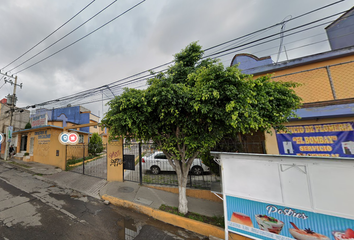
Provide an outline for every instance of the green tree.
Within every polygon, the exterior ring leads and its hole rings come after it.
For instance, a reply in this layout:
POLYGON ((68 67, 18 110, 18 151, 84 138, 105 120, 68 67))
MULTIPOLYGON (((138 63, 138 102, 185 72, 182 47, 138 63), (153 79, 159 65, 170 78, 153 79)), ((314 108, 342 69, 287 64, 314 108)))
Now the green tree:
POLYGON ((255 79, 251 75, 242 74, 237 67, 229 67, 225 68, 217 60, 207 59, 202 60, 203 52, 197 43, 192 43, 179 53, 175 54, 175 64, 169 67, 167 72, 158 74, 148 81, 149 86, 146 90, 128 89, 108 103, 110 108, 102 122, 104 126, 110 128, 110 136, 126 137, 128 141, 133 138, 147 141, 151 139, 166 155, 170 163, 177 173, 179 188, 179 211, 185 215, 188 211, 186 193, 186 188, 188 173, 194 158, 213 147, 224 135, 238 132, 245 133, 261 130, 269 130, 272 126, 283 129, 282 125, 289 117, 295 116, 293 109, 300 107, 300 99, 292 88, 297 85, 293 83, 272 82, 269 76, 265 76, 255 79))
POLYGON ((31 127, 31 123, 29 122, 25 125, 25 129, 30 129, 31 127))
POLYGON ((103 150, 103 145, 101 137, 97 134, 99 133, 93 133, 91 137, 90 141, 88 145, 88 152, 93 155, 97 155, 97 153, 101 153, 103 150))

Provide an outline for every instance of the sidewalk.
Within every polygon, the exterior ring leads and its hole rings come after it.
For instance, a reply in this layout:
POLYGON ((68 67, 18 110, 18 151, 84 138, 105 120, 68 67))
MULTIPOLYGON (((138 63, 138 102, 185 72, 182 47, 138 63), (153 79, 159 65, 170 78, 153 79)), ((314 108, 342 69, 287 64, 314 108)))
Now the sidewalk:
MULTIPOLYGON (((155 189, 145 186, 141 186, 137 183, 133 182, 107 182, 106 180, 97 178, 68 171, 63 171, 56 167, 34 162, 26 162, 12 158, 8 161, 0 160, 0 164, 4 164, 11 168, 17 168, 30 173, 35 174, 38 179, 53 183, 61 187, 75 190, 100 200, 101 198, 110 200, 113 204, 132 208, 141 212, 149 215, 147 212, 140 209, 147 209, 155 214, 164 214, 157 209, 163 204, 170 206, 178 207, 178 194, 176 194, 155 189)), ((188 203, 189 211, 212 217, 215 216, 223 216, 223 204, 219 202, 215 202, 197 198, 187 197, 188 203)), ((206 224, 206 225, 211 227, 211 225, 206 224)))

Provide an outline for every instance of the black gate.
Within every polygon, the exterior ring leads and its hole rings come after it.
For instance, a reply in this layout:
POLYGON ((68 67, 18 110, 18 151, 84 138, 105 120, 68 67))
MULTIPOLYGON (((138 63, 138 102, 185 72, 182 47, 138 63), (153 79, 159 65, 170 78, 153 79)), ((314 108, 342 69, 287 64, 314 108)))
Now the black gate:
POLYGON ((141 180, 141 170, 139 162, 141 155, 139 155, 139 151, 141 144, 137 143, 132 143, 130 144, 123 144, 123 158, 124 180, 126 181, 130 181, 142 183, 141 180))
POLYGON ((107 158, 106 154, 107 144, 99 144, 101 145, 93 144, 79 144, 75 145, 66 145, 66 169, 73 172, 87 175, 103 179, 107 179, 107 158))
MULTIPOLYGON (((162 152, 155 148, 155 144, 145 143, 140 144, 138 143, 133 143, 129 144, 124 144, 123 147, 124 180, 127 181, 139 182, 141 184, 148 184, 161 185, 178 186, 178 181, 176 173, 162 152)), ((191 169, 188 179, 187 187, 205 189, 210 189, 212 184, 220 181, 220 177, 206 169, 208 168, 199 160, 198 165, 194 165, 191 169)))

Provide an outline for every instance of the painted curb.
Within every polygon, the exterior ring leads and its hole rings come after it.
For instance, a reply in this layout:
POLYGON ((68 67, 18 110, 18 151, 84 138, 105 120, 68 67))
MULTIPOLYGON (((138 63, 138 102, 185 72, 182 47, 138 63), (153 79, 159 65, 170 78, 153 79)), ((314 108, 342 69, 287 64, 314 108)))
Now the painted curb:
POLYGON ((102 199, 110 201, 113 205, 120 206, 132 209, 161 221, 192 231, 205 236, 213 236, 217 237, 221 239, 225 239, 225 233, 224 229, 208 224, 191 219, 183 217, 173 214, 156 209, 146 206, 125 200, 113 197, 106 194, 102 196, 101 195, 102 199))
MULTIPOLYGON (((90 159, 83 161, 86 163, 93 161, 105 156, 107 154, 102 155, 91 159, 90 159)), ((75 167, 83 164, 83 162, 78 162, 80 163, 72 164, 73 165, 68 164, 69 167, 75 167)))

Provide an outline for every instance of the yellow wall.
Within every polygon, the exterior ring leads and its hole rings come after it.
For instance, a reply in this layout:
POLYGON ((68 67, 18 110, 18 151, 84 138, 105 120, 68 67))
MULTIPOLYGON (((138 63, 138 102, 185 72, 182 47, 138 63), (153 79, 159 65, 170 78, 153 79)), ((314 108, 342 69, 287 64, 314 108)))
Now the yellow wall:
MULTIPOLYGON (((64 130, 51 127, 34 129, 28 131, 27 146, 27 152, 30 153, 30 160, 33 161, 58 167, 65 171, 66 163, 66 157, 67 151, 69 156, 74 154, 78 158, 82 158, 83 152, 82 153, 83 147, 76 147, 76 149, 81 149, 78 151, 72 151, 71 149, 75 148, 75 146, 68 147, 68 151, 66 150, 66 146, 60 143, 59 139, 59 135, 64 130), (31 155, 31 143, 31 139, 33 139, 33 152, 31 155), (57 156, 57 151, 59 151, 59 156, 57 156)), ((84 144, 88 144, 88 134, 84 134, 84 144)), ((86 147, 86 153, 88 156, 88 150, 86 147)), ((81 143, 76 145, 82 145, 81 143)))
MULTIPOLYGON (((99 128, 101 127, 97 126, 90 126, 89 129, 91 130, 89 130, 91 134, 94 133, 99 133, 99 128)), ((90 123, 97 123, 98 124, 96 121, 90 120, 90 123)))
POLYGON ((83 135, 84 137, 84 143, 79 143, 75 145, 68 145, 66 150, 67 160, 74 159, 80 159, 89 155, 88 150, 88 134, 77 133, 80 135, 83 135))
POLYGON ((62 124, 63 126, 63 122, 59 121, 48 121, 48 125, 58 126, 59 127, 63 127, 62 124))
POLYGON ((34 139, 33 150, 33 156, 30 157, 33 161, 58 167, 65 171, 65 146, 59 142, 58 137, 62 130, 58 129, 50 128, 43 129, 43 128, 37 131, 33 131, 28 133, 27 152, 30 152, 31 137, 34 139), (59 150, 59 156, 56 156, 56 151, 59 150), (46 138, 39 138, 44 136, 46 138))
MULTIPOLYGON (((321 124, 334 123, 354 121, 354 117, 347 117, 343 118, 337 118, 327 119, 307 120, 294 121, 284 124, 285 126, 302 125, 321 124)), ((265 133, 265 142, 267 154, 279 154, 278 146, 276 138, 276 135, 274 130, 272 130, 272 134, 265 133)))
POLYGON ((121 139, 117 141, 111 141, 107 146, 107 181, 116 181, 123 182, 123 151, 122 153, 123 148, 122 143, 122 139, 121 139))
MULTIPOLYGON (((334 100, 329 78, 325 66, 329 66, 329 71, 331 75, 336 95, 336 99, 354 98, 354 81, 351 79, 354 74, 354 63, 346 63, 344 62, 354 61, 354 56, 349 56, 336 59, 328 60, 320 62, 307 64, 303 66, 293 67, 278 71, 269 72, 268 74, 272 74, 273 80, 286 82, 291 81, 301 83, 302 86, 295 88, 296 93, 303 99, 303 103, 334 100), (339 64, 340 63, 345 63, 345 64, 334 66, 329 65, 339 64), (312 70, 312 69, 319 68, 321 69, 312 70), (290 74, 292 75, 283 76, 283 75, 290 74), (307 72, 300 72, 305 71, 307 72)), ((255 74, 256 77, 265 74, 257 75, 255 74)))

